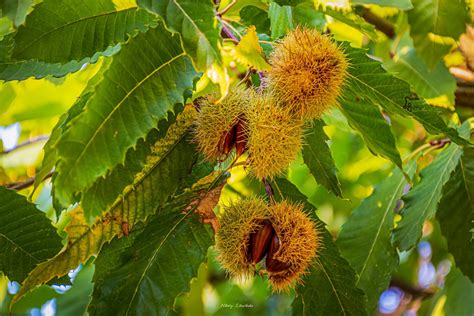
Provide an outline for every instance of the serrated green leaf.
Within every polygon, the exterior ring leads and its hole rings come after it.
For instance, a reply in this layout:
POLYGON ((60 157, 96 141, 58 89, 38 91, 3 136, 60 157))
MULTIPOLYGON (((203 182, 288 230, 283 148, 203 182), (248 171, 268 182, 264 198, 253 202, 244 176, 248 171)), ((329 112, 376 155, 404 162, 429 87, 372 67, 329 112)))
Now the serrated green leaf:
POLYGON ((82 1, 68 0, 45 0, 41 3, 36 5, 32 13, 27 17, 25 25, 20 27, 15 37, 14 47, 12 56, 14 60, 23 60, 36 59, 49 63, 65 63, 73 60, 80 61, 90 57, 99 52, 103 52, 109 47, 125 41, 130 37, 136 35, 138 31, 145 32, 150 25, 155 23, 155 17, 144 10, 133 7, 118 11, 117 12, 111 0, 82 1))
POLYGON ((274 2, 271 2, 269 7, 268 14, 270 21, 271 37, 274 39, 278 38, 286 34, 286 33, 294 28, 292 16, 292 7, 288 6, 281 6, 274 2))
POLYGON ((440 115, 440 110, 430 106, 411 93, 408 83, 396 78, 388 73, 381 67, 381 63, 372 59, 366 55, 365 50, 351 47, 347 43, 343 43, 346 55, 351 65, 348 70, 349 74, 346 82, 345 89, 351 91, 354 96, 362 97, 369 102, 386 110, 387 112, 413 118, 420 122, 429 133, 436 134, 445 134, 453 141, 460 144, 467 144, 468 142, 459 136, 456 130, 447 126, 440 115))
MULTIPOLYGON (((367 315, 366 306, 367 300, 364 294, 356 285, 356 274, 347 261, 341 256, 337 247, 335 244, 331 235, 324 227, 324 223, 319 220, 313 210, 310 214, 316 222, 320 230, 322 245, 318 253, 315 264, 309 269, 309 274, 303 277, 303 285, 298 286, 296 290, 298 296, 302 296, 303 308, 303 315, 314 316, 320 315, 324 316, 329 315, 367 315)), ((285 179, 277 179, 276 184, 275 191, 277 199, 285 198, 295 202, 304 203, 305 207, 308 211, 314 208, 307 202, 307 198, 291 183, 285 179)))
POLYGON ((399 78, 409 83, 413 91, 424 98, 434 98, 442 96, 446 97, 450 105, 454 105, 454 95, 456 88, 456 81, 441 60, 432 71, 430 70, 416 54, 415 49, 411 48, 397 55, 391 60, 384 63, 384 68, 393 73, 399 78))
POLYGON ((442 194, 443 186, 447 183, 458 164, 463 151, 461 146, 452 143, 446 149, 441 152, 431 164, 421 171, 421 180, 419 184, 415 185, 407 195, 403 198, 404 202, 404 206, 401 212, 402 218, 398 223, 394 234, 396 243, 400 250, 407 250, 415 246, 422 234, 422 229, 424 221, 432 218, 436 213, 442 194))
POLYGON ((27 201, 25 197, 20 195, 13 191, 0 186, 0 271, 4 273, 10 280, 21 282, 36 265, 54 256, 62 247, 61 239, 52 225, 43 212, 39 211, 34 205, 27 201))
POLYGON ((258 7, 249 5, 241 9, 239 13, 241 20, 244 24, 249 26, 254 25, 258 33, 262 33, 269 34, 270 32, 270 26, 271 22, 266 11, 258 7))
POLYGON ((450 49, 454 42, 465 30, 466 24, 469 20, 468 12, 466 4, 463 0, 413 0, 414 8, 408 12, 408 20, 410 24, 410 34, 414 41, 414 45, 419 55, 427 64, 429 68, 434 68, 438 62, 450 49))
POLYGON ((337 170, 328 145, 326 142, 329 139, 322 128, 326 125, 321 119, 313 120, 312 128, 308 132, 305 138, 305 144, 302 151, 304 161, 308 167, 311 174, 315 177, 316 181, 337 196, 341 197, 342 195, 339 181, 336 174, 337 170))
POLYGON ((196 69, 203 71, 214 62, 221 63, 222 59, 220 51, 220 29, 218 21, 216 20, 215 9, 211 0, 144 0, 138 0, 138 5, 147 9, 161 16, 169 30, 173 32, 179 33, 182 39, 183 47, 186 52, 193 60, 196 69))
MULTIPOLYGON (((118 165, 114 168, 104 177, 99 178, 93 185, 82 194, 81 201, 81 205, 84 210, 84 215, 88 221, 93 222, 96 216, 100 215, 102 211, 108 209, 116 199, 123 191, 126 186, 133 184, 136 174, 142 170, 146 162, 146 157, 150 155, 153 149, 153 145, 166 135, 169 126, 175 122, 175 116, 170 112, 168 118, 160 122, 158 130, 154 129, 147 135, 146 139, 140 139, 134 148, 128 149, 124 164, 118 165)), ((175 111, 180 113, 180 110, 175 111)))
POLYGON ((185 177, 189 174, 190 170, 196 159, 194 147, 186 139, 187 131, 192 123, 189 117, 183 117, 183 121, 174 125, 168 132, 167 136, 155 145, 155 152, 147 158, 147 163, 141 172, 137 174, 133 185, 126 187, 121 195, 104 215, 99 217, 92 226, 88 226, 81 210, 81 216, 75 216, 69 226, 67 247, 51 259, 39 265, 32 271, 24 282, 19 293, 15 296, 14 301, 18 300, 25 294, 39 285, 43 284, 54 277, 63 275, 99 252, 103 244, 115 237, 122 237, 125 231, 133 231, 136 224, 145 220, 150 215, 155 213, 159 207, 165 203, 169 197, 177 191, 185 177))
POLYGON ((144 230, 135 237, 133 243, 129 243, 125 239, 115 240, 101 251, 96 262, 96 272, 94 278, 95 287, 92 301, 89 308, 90 315, 100 315, 112 313, 116 315, 167 315, 169 311, 173 309, 174 300, 178 295, 189 291, 191 278, 196 277, 199 266, 206 256, 207 250, 212 243, 212 232, 198 220, 196 215, 191 216, 180 212, 185 208, 187 203, 180 203, 180 205, 174 206, 160 212, 158 216, 149 222, 144 230))
MULTIPOLYGON (((46 63, 42 61, 34 60, 11 61, 11 60, 2 61, 0 54, 0 80, 8 81, 17 80, 24 80, 33 77, 37 79, 40 79, 50 75, 54 77, 63 77, 68 74, 80 70, 85 64, 84 62, 72 61, 65 64, 57 63, 46 63)), ((97 62, 100 56, 109 57, 115 54, 120 50, 120 46, 109 47, 104 53, 98 53, 91 57, 88 62, 92 64, 97 62)))
POLYGON ((355 5, 359 5, 374 4, 385 7, 394 7, 398 8, 402 10, 408 10, 413 8, 413 6, 410 0, 352 0, 352 4, 355 5))
POLYGON ((443 188, 442 197, 437 210, 436 217, 440 224, 441 230, 447 241, 449 250, 455 259, 456 265, 462 272, 474 282, 474 240, 473 236, 474 218, 474 148, 465 147, 460 162, 449 180, 443 188))
POLYGON ((54 183, 58 200, 63 204, 73 203, 75 194, 89 188, 97 178, 106 175, 108 171, 119 164, 124 162, 127 150, 135 145, 139 139, 145 137, 150 130, 157 127, 158 122, 167 118, 169 112, 173 112, 176 103, 184 104, 186 94, 192 89, 196 73, 181 47, 177 35, 173 36, 161 25, 155 29, 150 29, 147 33, 138 35, 122 47, 121 51, 115 57, 104 75, 104 79, 95 87, 95 94, 86 105, 84 111, 70 123, 70 127, 62 137, 58 145, 58 152, 60 159, 57 165, 57 173, 54 183), (137 67, 136 60, 140 60, 140 67, 137 67))
POLYGON ((402 162, 396 145, 395 138, 388 123, 378 108, 369 100, 363 96, 354 96, 350 91, 346 90, 340 99, 341 104, 340 109, 349 122, 350 126, 359 132, 362 136, 367 146, 371 152, 390 160, 401 169, 402 167, 402 162))
MULTIPOLYGON (((341 253, 349 262, 358 275, 356 285, 366 293, 368 298, 368 310, 370 314, 375 310, 380 294, 388 287, 392 274, 398 265, 398 254, 391 242, 395 211, 407 182, 405 177, 400 169, 395 169, 390 177, 386 179, 376 186, 372 195, 364 200, 352 213, 340 231, 337 241, 341 253)), ((415 163, 411 163, 408 173, 412 174, 415 170, 415 163)))

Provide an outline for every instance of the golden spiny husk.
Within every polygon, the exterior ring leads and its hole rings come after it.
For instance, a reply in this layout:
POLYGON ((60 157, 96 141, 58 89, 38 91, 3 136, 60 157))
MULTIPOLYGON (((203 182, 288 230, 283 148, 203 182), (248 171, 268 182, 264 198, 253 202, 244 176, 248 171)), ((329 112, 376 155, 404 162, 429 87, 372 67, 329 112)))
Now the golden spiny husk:
POLYGON ((226 155, 219 150, 219 144, 222 138, 238 121, 240 117, 248 106, 248 102, 254 92, 252 89, 246 89, 245 87, 239 86, 232 89, 226 97, 221 102, 216 104, 212 101, 218 99, 213 96, 209 96, 200 102, 200 108, 196 118, 194 129, 194 139, 197 145, 199 151, 203 153, 206 159, 210 161, 219 161, 224 160, 226 155))
POLYGON ((331 106, 335 105, 347 72, 348 62, 342 50, 327 36, 323 35, 316 30, 298 27, 287 35, 282 41, 276 44, 274 51, 270 58, 272 69, 269 71, 267 81, 269 88, 283 104, 290 108, 303 119, 312 119, 318 117, 331 106))
POLYGON ((317 253, 320 243, 320 239, 316 225, 303 210, 302 204, 294 204, 287 201, 283 201, 269 207, 271 216, 270 220, 277 235, 280 240, 280 249, 275 253, 274 258, 290 265, 288 269, 280 272, 274 273, 269 272, 269 281, 274 292, 278 292, 287 291, 296 284, 301 282, 301 276, 305 274, 307 269, 311 264, 317 253))
POLYGON ((271 94, 267 93, 255 94, 251 104, 246 113, 247 123, 246 130, 248 137, 247 147, 249 155, 249 162, 251 174, 260 179, 265 178, 271 178, 282 173, 296 157, 302 146, 303 128, 303 121, 296 117, 286 108, 279 106, 275 97, 271 94))
POLYGON ((225 208, 219 220, 221 226, 216 236, 216 242, 215 244, 218 255, 217 259, 225 270, 233 277, 243 279, 253 276, 255 268, 249 261, 247 257, 247 251, 249 244, 250 234, 261 227, 261 222, 270 216, 267 205, 264 200, 252 198, 240 201, 225 208))

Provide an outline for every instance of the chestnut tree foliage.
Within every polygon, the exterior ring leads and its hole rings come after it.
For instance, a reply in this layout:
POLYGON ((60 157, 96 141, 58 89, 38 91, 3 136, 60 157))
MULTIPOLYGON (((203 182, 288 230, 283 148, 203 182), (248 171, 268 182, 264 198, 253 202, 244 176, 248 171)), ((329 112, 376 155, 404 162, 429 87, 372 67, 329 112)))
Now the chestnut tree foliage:
MULTIPOLYGON (((333 153, 338 137, 328 137, 327 130, 341 119, 360 137, 372 154, 388 160, 392 170, 352 211, 337 234, 326 228, 315 205, 284 175, 270 181, 277 201, 284 199, 303 203, 321 229, 323 247, 319 249, 315 262, 291 295, 294 315, 369 315, 375 312, 380 294, 388 288, 399 266, 400 254, 413 249, 421 239, 427 220, 440 229, 454 264, 443 289, 436 292, 433 300, 446 299, 442 309, 473 315, 474 278, 474 151, 469 114, 457 112, 455 99, 456 81, 446 68, 471 17, 469 4, 462 0, 353 0, 336 7, 322 1, 286 0, 213 1, 209 0, 51 0, 35 1, 7 0, 0 2, 2 21, 11 21, 0 42, 0 79, 5 83, 30 78, 60 78, 95 65, 98 69, 78 98, 59 119, 43 149, 45 156, 35 173, 34 190, 51 180, 54 223, 30 201, 34 193, 14 190, 15 186, 0 187, 0 272, 11 281, 18 281, 22 286, 9 303, 10 311, 20 308, 30 294, 54 284, 65 284, 68 272, 82 264, 95 265, 91 300, 85 294, 83 310, 93 315, 165 315, 174 310, 176 297, 188 292, 201 264, 207 262, 215 231, 206 222, 215 220, 212 211, 228 178, 229 161, 215 164, 203 160, 192 141, 193 101, 212 92, 222 96, 240 80, 257 87, 264 82, 273 43, 298 26, 312 27, 333 36, 349 61, 348 75, 334 110, 315 120, 307 130, 300 159, 317 183, 339 199, 346 198, 333 153), (423 135, 419 140, 400 140, 400 134, 413 128, 423 135), (388 31, 367 16, 367 12, 376 14, 393 28, 388 31), (427 150, 433 159, 422 159, 427 150), (467 299, 454 301, 463 294, 467 299)), ((266 196, 263 184, 257 184, 258 195, 266 196)), ((0 104, 0 116, 8 110, 0 104)))

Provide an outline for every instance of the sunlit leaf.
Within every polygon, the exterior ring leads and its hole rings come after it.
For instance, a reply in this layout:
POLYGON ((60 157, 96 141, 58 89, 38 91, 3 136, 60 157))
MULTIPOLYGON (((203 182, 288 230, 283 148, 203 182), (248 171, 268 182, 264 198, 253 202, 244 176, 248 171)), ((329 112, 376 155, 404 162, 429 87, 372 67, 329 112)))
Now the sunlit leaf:
POLYGON ((190 171, 196 160, 194 148, 186 139, 187 130, 191 124, 189 116, 184 121, 170 129, 167 136, 155 145, 157 150, 155 155, 148 156, 147 163, 141 172, 137 174, 133 185, 127 186, 122 194, 104 215, 99 217, 92 226, 88 226, 81 209, 68 226, 68 240, 67 247, 60 252, 56 256, 33 269, 28 278, 24 282, 22 288, 15 298, 15 301, 34 288, 48 281, 54 277, 63 275, 99 252, 103 244, 109 241, 116 236, 121 237, 129 231, 133 231, 135 225, 156 212, 158 207, 166 202, 170 195, 174 194, 190 171))
POLYGON ((25 25, 20 27, 15 37, 15 42, 13 52, 13 59, 20 60, 36 59, 49 63, 65 63, 71 60, 81 61, 85 58, 91 57, 98 52, 103 52, 110 46, 114 46, 118 43, 126 41, 129 37, 137 34, 139 30, 143 32, 147 29, 149 25, 154 23, 154 16, 143 10, 132 8, 116 11, 113 2, 109 0, 83 1, 67 0, 45 0, 41 3, 36 5, 32 13, 27 17, 25 25))
POLYGON ((266 61, 263 56, 263 51, 259 43, 256 31, 255 26, 252 26, 247 29, 247 33, 243 36, 238 44, 234 49, 234 57, 241 63, 248 66, 252 66, 258 70, 267 70, 271 69, 270 65, 266 61))
POLYGON ((70 122, 70 126, 58 144, 58 153, 60 159, 57 165, 57 174, 54 181, 57 197, 63 205, 74 201, 74 195, 90 187, 97 178, 104 175, 115 166, 124 162, 127 150, 133 146, 162 120, 167 118, 169 112, 173 112, 177 103, 184 104, 185 96, 192 88, 196 73, 181 47, 177 36, 173 36, 161 26, 136 37, 127 43, 115 57, 104 75, 104 79, 96 86, 94 95, 87 103, 83 112, 70 122), (135 65, 137 58, 141 60, 139 68, 135 65))
POLYGON ((425 61, 429 68, 434 68, 438 62, 450 49, 458 38, 465 30, 465 26, 469 19, 464 0, 412 0, 414 8, 408 12, 408 20, 410 24, 410 34, 413 39, 415 48, 419 56, 425 61))
POLYGON ((345 88, 351 91, 355 97, 363 98, 368 102, 381 107, 387 112, 413 118, 420 122, 430 134, 445 134, 455 142, 461 144, 467 144, 466 140, 460 137, 455 129, 448 127, 441 117, 438 109, 432 107, 411 93, 408 83, 394 77, 383 69, 380 62, 374 60, 367 56, 365 50, 350 47, 347 43, 344 43, 345 51, 351 65, 349 68, 349 73, 345 88))
POLYGON ((448 99, 450 105, 454 105, 454 93, 456 89, 456 81, 452 75, 449 72, 442 61, 439 62, 433 70, 430 70, 416 54, 415 49, 410 49, 394 57, 394 59, 384 63, 384 68, 393 73, 399 78, 409 83, 413 91, 423 98, 434 98, 444 96, 448 99))
MULTIPOLYGON (((343 226, 337 240, 337 244, 343 256, 347 259, 358 275, 356 285, 366 292, 368 299, 368 309, 371 314, 375 310, 379 296, 388 286, 392 275, 398 264, 398 254, 391 241, 395 212, 407 182, 403 173, 398 169, 394 169, 392 175, 375 187, 373 194, 367 198, 356 208, 343 226)), ((413 162, 410 167, 410 173, 415 172, 415 165, 413 162)))
POLYGON ((271 23, 270 25, 271 33, 271 37, 275 39, 280 37, 287 33, 290 30, 294 28, 292 17, 292 7, 288 6, 281 6, 274 2, 271 2, 269 7, 268 14, 271 23))

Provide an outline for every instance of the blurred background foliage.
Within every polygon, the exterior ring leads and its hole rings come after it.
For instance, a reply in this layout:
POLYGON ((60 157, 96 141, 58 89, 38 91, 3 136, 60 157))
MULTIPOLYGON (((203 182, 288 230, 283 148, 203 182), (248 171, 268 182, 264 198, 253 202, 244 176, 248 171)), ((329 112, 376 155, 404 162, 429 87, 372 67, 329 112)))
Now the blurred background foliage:
MULTIPOLYGON (((224 24, 238 34, 244 34, 248 25, 255 25, 265 52, 270 48, 264 42, 270 40, 265 32, 276 38, 297 24, 305 24, 323 31, 329 30, 339 40, 349 41, 355 46, 368 48, 371 55, 383 62, 385 68, 410 83, 413 90, 431 104, 451 111, 453 121, 474 115, 474 107, 455 107, 456 79, 448 69, 466 66, 467 59, 459 49, 456 38, 446 55, 430 68, 417 53, 409 31, 411 1, 392 1, 393 6, 383 7, 375 4, 388 1, 351 1, 317 1, 318 5, 302 1, 282 0, 273 2, 262 0, 239 0, 226 14, 224 24), (391 38, 363 19, 361 10, 368 10, 391 25, 395 33, 391 38), (278 19, 272 14, 277 8, 279 13, 278 19)), ((61 114, 69 109, 101 66, 101 60, 95 64, 86 64, 78 71, 61 78, 49 77, 6 82, 0 86, 0 134, 3 150, 0 154, 0 185, 24 181, 35 175, 42 161, 42 148, 61 114)), ((380 297, 378 313, 389 315, 399 314, 404 310, 409 315, 472 315, 472 310, 459 303, 464 301, 473 302, 472 284, 455 269, 446 277, 452 267, 452 262, 438 225, 434 220, 424 224, 422 241, 417 248, 400 254, 400 267, 392 279, 392 286, 380 297), (446 284, 454 284, 449 295, 443 289, 446 284)), ((317 209, 317 214, 327 225, 331 233, 336 237, 353 209, 372 193, 375 185, 388 176, 393 168, 393 163, 370 153, 359 134, 355 133, 338 109, 324 115, 325 131, 330 139, 330 146, 337 168, 344 198, 338 198, 317 183, 300 156, 291 166, 288 173, 290 179, 317 209)), ((294 294, 272 295, 264 279, 259 277, 243 283, 228 279, 215 260, 215 253, 212 247, 209 251, 209 262, 200 266, 197 279, 193 279, 190 293, 184 294, 176 300, 176 313, 180 315, 290 315, 294 294)), ((79 315, 84 313, 92 293, 93 259, 62 280, 65 285, 42 286, 29 294, 14 307, 13 315, 79 315)), ((426 142, 427 135, 421 125, 413 120, 399 117, 391 122, 398 148, 403 158, 426 142)), ((247 176, 243 167, 234 168, 221 197, 221 204, 245 196, 250 196, 262 189, 259 184, 247 176)), ((18 6, 15 15, 0 15, 0 39, 23 23, 26 15, 39 0, 13 1, 18 6)), ((239 61, 232 41, 225 41, 223 49, 224 62, 230 71, 231 81, 240 80, 248 68, 239 61)), ((51 185, 46 181, 30 198, 52 220, 56 221, 50 195, 51 185)), ((18 289, 18 284, 0 275, 0 314, 7 314, 10 301, 18 289)), ((205 74, 197 84, 195 98, 217 89, 205 74)), ((419 159, 419 170, 431 162, 437 151, 433 151, 419 159)), ((61 218, 55 225, 64 238, 62 228, 68 218, 61 218)), ((117 6, 129 6, 134 1, 114 0, 117 6)), ((224 8, 232 1, 222 0, 219 8, 224 8)), ((10 2, 6 0, 0 7, 3 11, 10 2)), ((27 196, 33 191, 29 188, 23 192, 27 196)))

